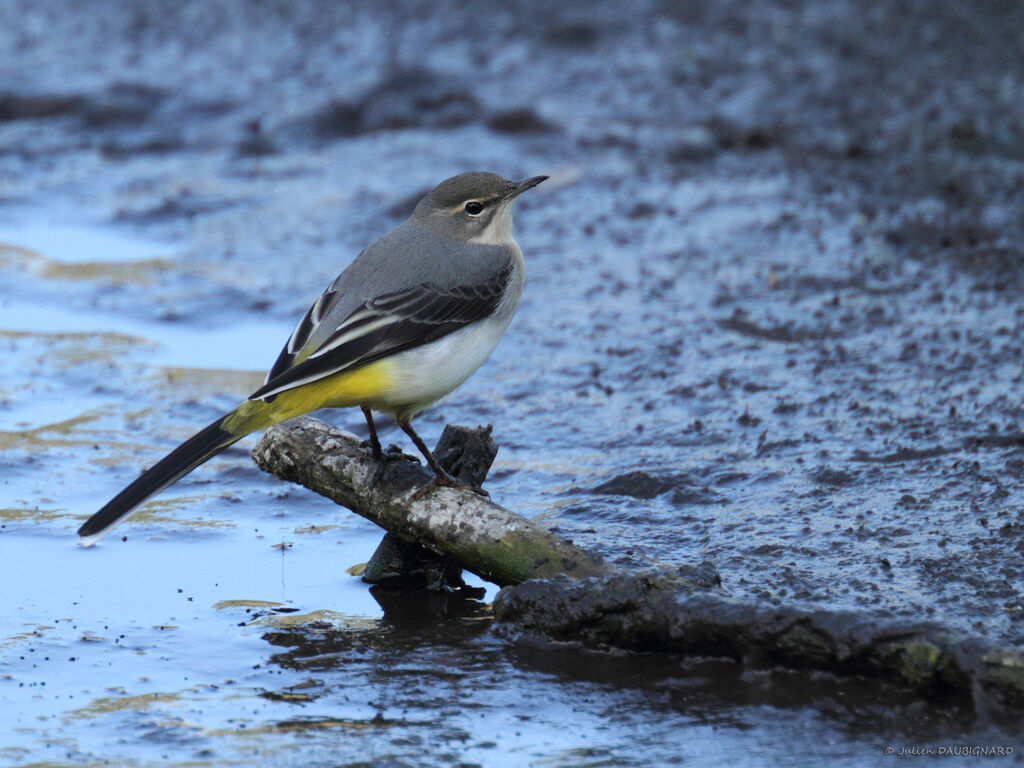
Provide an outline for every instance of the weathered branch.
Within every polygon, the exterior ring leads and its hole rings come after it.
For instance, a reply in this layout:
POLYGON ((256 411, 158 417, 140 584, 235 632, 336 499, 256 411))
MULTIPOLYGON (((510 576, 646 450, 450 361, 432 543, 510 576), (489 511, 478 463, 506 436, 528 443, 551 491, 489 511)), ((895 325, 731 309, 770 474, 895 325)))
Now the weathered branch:
POLYGON ((471 492, 438 487, 417 501, 410 496, 432 478, 431 474, 418 464, 401 460, 386 461, 375 486, 372 481, 378 465, 357 437, 336 429, 316 419, 303 417, 269 429, 251 452, 254 459, 263 470, 316 491, 377 524, 408 543, 419 545, 449 558, 484 579, 502 586, 563 574, 579 578, 607 572, 605 567, 594 557, 521 516, 471 492))

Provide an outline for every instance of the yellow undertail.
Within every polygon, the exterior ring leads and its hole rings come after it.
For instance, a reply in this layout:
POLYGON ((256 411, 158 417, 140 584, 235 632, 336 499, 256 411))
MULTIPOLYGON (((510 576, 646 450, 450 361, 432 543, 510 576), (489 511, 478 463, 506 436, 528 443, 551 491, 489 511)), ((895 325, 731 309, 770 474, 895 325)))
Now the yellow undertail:
POLYGON ((390 387, 393 380, 391 363, 385 359, 362 367, 317 380, 280 393, 270 402, 259 400, 248 400, 226 416, 220 425, 221 429, 237 437, 241 437, 285 420, 326 407, 350 407, 365 404, 373 405, 390 387))

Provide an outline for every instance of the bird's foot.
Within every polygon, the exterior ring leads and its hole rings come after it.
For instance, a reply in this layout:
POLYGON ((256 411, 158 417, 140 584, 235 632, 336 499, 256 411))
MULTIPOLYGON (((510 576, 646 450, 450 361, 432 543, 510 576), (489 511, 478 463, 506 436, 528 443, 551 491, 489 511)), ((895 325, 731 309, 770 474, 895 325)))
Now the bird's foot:
POLYGON ((481 487, 466 483, 458 480, 446 472, 436 474, 435 478, 414 493, 411 498, 415 501, 420 499, 437 487, 447 487, 471 491, 476 494, 485 498, 489 498, 489 493, 481 487))

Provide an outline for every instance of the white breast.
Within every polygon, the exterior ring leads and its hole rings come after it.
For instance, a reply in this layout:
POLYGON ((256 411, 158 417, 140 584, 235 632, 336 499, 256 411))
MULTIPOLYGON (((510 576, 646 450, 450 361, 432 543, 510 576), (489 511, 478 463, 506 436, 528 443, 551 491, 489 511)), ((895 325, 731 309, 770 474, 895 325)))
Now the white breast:
POLYGON ((454 390, 482 365, 501 339, 511 319, 510 312, 506 318, 492 317, 461 329, 428 344, 398 353, 391 359, 393 383, 373 407, 386 412, 394 412, 409 418, 454 390))
POLYGON ((513 270, 509 285, 494 312, 490 317, 467 326, 428 344, 401 352, 392 357, 391 384, 370 407, 410 418, 436 401, 453 391, 478 369, 499 343, 510 323, 520 300, 525 280, 522 255, 517 245, 513 241, 513 270))

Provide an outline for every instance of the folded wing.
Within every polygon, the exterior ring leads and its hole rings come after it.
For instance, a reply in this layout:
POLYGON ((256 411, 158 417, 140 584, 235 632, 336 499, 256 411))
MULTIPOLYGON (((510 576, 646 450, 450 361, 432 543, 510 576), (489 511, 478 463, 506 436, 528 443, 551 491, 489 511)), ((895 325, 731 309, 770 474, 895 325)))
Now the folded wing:
POLYGON ((337 294, 330 290, 321 295, 300 322, 268 375, 266 384, 250 396, 250 400, 263 399, 268 401, 281 392, 355 367, 368 364, 392 354, 431 342, 461 328, 490 316, 500 301, 510 279, 512 268, 508 266, 496 272, 482 284, 446 287, 425 283, 368 300, 352 312, 310 353, 305 347, 315 331, 325 322, 338 299, 337 294))

